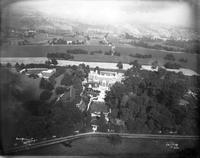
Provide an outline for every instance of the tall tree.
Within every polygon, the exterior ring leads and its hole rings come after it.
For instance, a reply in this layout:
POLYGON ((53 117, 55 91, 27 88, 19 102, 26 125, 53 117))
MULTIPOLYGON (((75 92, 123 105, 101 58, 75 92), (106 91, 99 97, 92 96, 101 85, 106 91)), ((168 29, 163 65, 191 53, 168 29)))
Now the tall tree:
POLYGON ((117 67, 120 69, 123 69, 123 65, 121 61, 117 63, 117 67))

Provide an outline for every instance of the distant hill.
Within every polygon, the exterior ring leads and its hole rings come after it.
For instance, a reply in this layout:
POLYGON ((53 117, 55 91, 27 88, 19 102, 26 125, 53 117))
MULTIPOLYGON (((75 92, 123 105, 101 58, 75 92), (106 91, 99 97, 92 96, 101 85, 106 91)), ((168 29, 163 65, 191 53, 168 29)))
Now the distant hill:
MULTIPOLYGON (((105 24, 99 25, 85 22, 81 21, 77 18, 67 17, 63 16, 63 17, 52 15, 45 14, 41 12, 30 6, 24 7, 19 8, 17 4, 13 3, 12 5, 9 5, 2 10, 2 28, 6 28, 8 27, 22 29, 40 29, 49 31, 55 30, 86 31, 91 28, 103 30, 108 30, 108 32, 113 32, 118 34, 122 34, 126 32, 137 37, 149 37, 154 38, 167 39, 172 38, 178 40, 187 40, 192 38, 198 38, 196 32, 192 29, 187 28, 170 26, 158 24, 154 24, 148 25, 132 23, 115 24, 111 25, 105 24), (14 9, 17 8, 19 9, 14 9)), ((76 12, 73 13, 76 15, 76 12)))

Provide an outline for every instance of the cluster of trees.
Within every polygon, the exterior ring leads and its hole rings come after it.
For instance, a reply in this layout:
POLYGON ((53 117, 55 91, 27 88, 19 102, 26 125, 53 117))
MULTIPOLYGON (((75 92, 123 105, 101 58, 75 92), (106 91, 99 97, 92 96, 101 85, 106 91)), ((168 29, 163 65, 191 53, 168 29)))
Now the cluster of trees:
MULTIPOLYGON (((0 88, 4 93, 0 93, 2 100, 1 99, 2 113, 2 126, 3 147, 6 148, 16 143, 15 137, 32 138, 40 140, 44 138, 52 138, 52 136, 57 136, 57 137, 70 135, 74 133, 74 131, 78 130, 81 132, 86 132, 91 129, 90 124, 91 118, 89 113, 85 112, 81 112, 76 106, 76 102, 74 101, 70 102, 66 105, 61 101, 56 102, 56 98, 50 101, 49 100, 52 94, 53 87, 50 82, 44 79, 41 79, 40 86, 43 90, 39 98, 35 98, 37 92, 33 90, 35 86, 29 85, 27 89, 23 89, 24 85, 21 88, 21 84, 23 81, 19 74, 12 73, 9 69, 1 68, 1 73, 3 77, 0 88)), ((74 78, 73 82, 76 84, 77 80, 74 78)))
POLYGON ((176 60, 173 54, 168 54, 163 58, 166 60, 175 61, 176 60))
POLYGON ((56 59, 57 58, 50 58, 49 60, 45 61, 45 64, 50 65, 57 65, 58 63, 56 59))
POLYGON ((15 65, 16 72, 17 71, 19 71, 25 68, 25 64, 23 63, 19 64, 18 61, 15 65))
POLYGON ((67 86, 71 85, 78 79, 80 79, 80 81, 83 81, 85 77, 86 78, 87 78, 90 70, 89 71, 89 66, 85 66, 85 64, 81 64, 81 65, 78 66, 80 67, 73 67, 70 72, 65 72, 64 75, 63 79, 61 81, 61 85, 63 85, 67 86))
POLYGON ((70 54, 66 53, 61 53, 55 52, 57 53, 49 53, 47 54, 47 58, 52 59, 52 58, 55 59, 62 59, 67 60, 74 59, 74 56, 70 54))
MULTIPOLYGON (((23 63, 19 64, 18 61, 15 65, 15 67, 18 72, 23 69, 34 68, 55 68, 55 67, 58 63, 56 59, 54 58, 52 58, 50 59, 46 61, 45 61, 44 65, 43 63, 38 64, 34 63, 26 64, 23 63)), ((6 66, 8 67, 11 67, 11 64, 9 63, 8 62, 6 66)))
POLYGON ((43 89, 43 90, 40 95, 40 99, 41 101, 45 101, 49 100, 52 94, 53 94, 52 91, 54 88, 53 84, 48 80, 43 78, 41 78, 39 87, 42 89, 43 89))
POLYGON ((168 62, 164 64, 164 67, 170 69, 178 69, 182 66, 177 63, 168 62))
POLYGON ((137 53, 135 55, 133 54, 129 54, 130 57, 141 58, 152 58, 152 55, 151 54, 147 55, 149 54, 143 54, 145 55, 137 53))
POLYGON ((159 68, 158 72, 147 71, 145 70, 140 70, 141 66, 136 60, 130 64, 132 64, 132 68, 128 69, 125 73, 125 79, 120 83, 118 82, 113 85, 110 90, 106 92, 106 97, 105 99, 107 107, 111 109, 110 120, 116 119, 120 119, 124 122, 124 126, 121 131, 125 132, 138 133, 159 133, 160 130, 163 133, 169 133, 169 131, 176 132, 180 134, 197 134, 197 124, 198 110, 197 101, 192 97, 188 97, 191 99, 183 98, 189 88, 188 82, 189 78, 180 73, 169 72, 161 68, 159 68), (187 99, 190 105, 188 106, 179 106, 180 99, 187 99))
POLYGON ((73 66, 68 69, 69 70, 65 72, 64 75, 63 79, 61 81, 61 85, 66 86, 74 85, 73 86, 76 92, 75 97, 75 99, 76 103, 80 102, 81 96, 80 98, 80 94, 82 91, 82 81, 86 78, 87 78, 90 71, 90 69, 88 65, 86 66, 85 64, 81 64, 78 66, 73 66))
POLYGON ((44 63, 38 64, 35 63, 25 64, 22 63, 21 65, 23 66, 20 67, 20 71, 22 69, 35 68, 54 68, 55 66, 54 65, 50 65, 50 64, 46 62, 43 64, 44 63))
POLYGON ((66 51, 68 52, 66 53, 73 54, 88 54, 88 51, 83 49, 71 49, 66 51))

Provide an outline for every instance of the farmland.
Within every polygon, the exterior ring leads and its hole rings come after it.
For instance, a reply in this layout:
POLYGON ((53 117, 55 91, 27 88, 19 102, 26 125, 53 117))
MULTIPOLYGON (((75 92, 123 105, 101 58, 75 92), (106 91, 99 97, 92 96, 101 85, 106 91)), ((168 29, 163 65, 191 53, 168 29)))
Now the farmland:
POLYGON ((150 64, 154 61, 157 60, 159 65, 164 65, 167 61, 163 58, 169 53, 173 53, 174 56, 177 62, 184 68, 188 68, 198 72, 198 66, 197 68, 198 63, 199 55, 196 54, 178 53, 169 52, 144 48, 134 47, 126 47, 122 46, 116 47, 116 52, 120 52, 120 56, 116 56, 104 55, 105 51, 109 51, 110 47, 109 46, 101 45, 78 45, 71 46, 73 45, 67 46, 62 45, 50 46, 37 46, 31 45, 33 46, 2 46, 1 49, 1 57, 46 57, 47 53, 56 53, 54 52, 66 53, 67 50, 74 49, 83 49, 89 52, 87 53, 89 54, 75 54, 74 56, 74 60, 80 61, 97 62, 116 62, 121 61, 124 63, 129 63, 129 62, 134 60, 138 60, 140 64, 150 64), (130 54, 135 55, 137 52, 137 54, 148 55, 152 55, 152 58, 141 58, 131 57, 129 56, 130 54), (99 51, 97 50, 102 50, 103 54, 96 54, 90 55, 89 53, 92 51, 99 51), (186 63, 185 63, 178 61, 182 58, 188 59, 186 63))

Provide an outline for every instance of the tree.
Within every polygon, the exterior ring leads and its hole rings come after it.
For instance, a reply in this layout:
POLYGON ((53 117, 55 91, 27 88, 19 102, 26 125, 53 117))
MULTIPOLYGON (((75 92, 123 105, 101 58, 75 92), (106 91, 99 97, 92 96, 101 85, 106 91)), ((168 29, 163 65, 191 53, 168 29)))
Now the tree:
POLYGON ((45 64, 49 66, 51 63, 50 59, 49 61, 48 59, 46 62, 45 60, 45 64))
POLYGON ((17 72, 18 71, 20 70, 20 66, 18 62, 15 64, 15 68, 17 72))
POLYGON ((98 131, 103 132, 107 132, 108 126, 106 123, 105 117, 103 113, 101 111, 100 117, 97 121, 98 129, 98 131))
POLYGON ((97 65, 94 69, 95 73, 97 71, 98 74, 100 74, 100 69, 97 65))
POLYGON ((48 90, 44 90, 40 95, 40 100, 45 101, 49 99, 50 99, 50 98, 52 94, 52 92, 48 90))
POLYGON ((125 79, 120 83, 115 83, 106 93, 105 102, 107 106, 111 109, 111 113, 109 116, 110 120, 114 120, 119 119, 125 122, 125 127, 123 127, 123 130, 127 129, 129 132, 146 133, 156 133, 161 130, 164 132, 168 132, 172 130, 172 129, 176 131, 178 128, 181 133, 189 133, 188 128, 184 128, 183 125, 185 122, 192 124, 191 131, 195 130, 195 122, 193 118, 187 119, 186 115, 185 107, 180 108, 179 102, 182 97, 186 94, 188 85, 186 85, 187 79, 181 75, 161 69, 157 72, 152 71, 140 70, 140 65, 135 61, 132 68, 128 69, 125 73, 125 79))
POLYGON ((133 66, 131 67, 139 70, 141 67, 141 66, 138 62, 138 60, 135 60, 131 62, 128 64, 133 66))
POLYGON ((163 58, 166 60, 176 61, 175 60, 175 58, 173 54, 168 54, 163 58))
POLYGON ((54 57, 53 59, 52 57, 51 62, 53 65, 57 65, 58 63, 56 59, 54 57))
POLYGON ((121 61, 117 63, 117 67, 120 69, 123 69, 123 65, 121 61))
POLYGON ((55 90, 57 95, 64 93, 67 89, 63 87, 57 87, 56 90, 55 90))
POLYGON ((179 69, 181 67, 178 63, 174 63, 168 62, 164 64, 164 67, 170 69, 179 69))
POLYGON ((7 63, 6 66, 7 68, 11 68, 12 65, 9 63, 7 63))
POLYGON ((26 67, 24 63, 21 63, 20 68, 20 69, 24 69, 26 67))
POLYGON ((52 90, 54 88, 52 84, 48 81, 46 79, 42 78, 40 82, 40 87, 41 89, 52 90))
POLYGON ((73 81, 72 83, 73 79, 72 75, 70 75, 67 73, 65 73, 63 79, 61 81, 61 85, 69 86, 73 84, 73 81))
POLYGON ((151 67, 152 69, 156 69, 158 66, 158 61, 156 60, 157 61, 153 61, 151 65, 153 65, 151 67))

